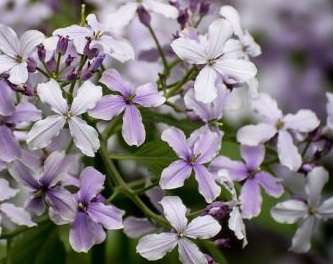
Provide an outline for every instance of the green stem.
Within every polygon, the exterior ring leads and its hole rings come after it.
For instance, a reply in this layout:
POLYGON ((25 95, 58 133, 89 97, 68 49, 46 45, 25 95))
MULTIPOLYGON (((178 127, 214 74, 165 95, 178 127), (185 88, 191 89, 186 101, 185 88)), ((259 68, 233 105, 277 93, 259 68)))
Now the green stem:
POLYGON ((158 157, 140 156, 129 155, 115 154, 111 154, 110 153, 109 158, 116 160, 172 160, 171 158, 163 157, 158 157))
POLYGON ((36 68, 37 70, 38 71, 45 76, 45 77, 50 78, 50 75, 46 72, 40 68, 38 67, 36 68))
POLYGON ((168 98, 174 95, 180 90, 182 89, 183 85, 193 78, 196 74, 197 71, 195 66, 193 66, 187 73, 183 78, 182 80, 178 82, 172 87, 171 87, 166 95, 166 98, 168 98))

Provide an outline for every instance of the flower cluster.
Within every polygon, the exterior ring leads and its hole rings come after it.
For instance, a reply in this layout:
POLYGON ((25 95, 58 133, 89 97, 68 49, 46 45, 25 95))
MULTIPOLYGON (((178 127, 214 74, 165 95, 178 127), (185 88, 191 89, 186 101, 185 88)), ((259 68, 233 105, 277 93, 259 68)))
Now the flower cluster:
POLYGON ((139 239, 136 248, 137 253, 147 260, 159 260, 177 247, 180 262, 187 264, 219 263, 220 245, 224 246, 233 239, 242 240, 245 247, 249 241, 246 236, 246 222, 260 215, 263 201, 262 189, 270 196, 277 199, 284 195, 271 210, 272 219, 279 223, 300 224, 292 240, 291 251, 308 252, 311 246, 311 235, 319 222, 333 218, 333 197, 322 200, 321 195, 324 185, 329 181, 329 174, 321 162, 333 147, 333 94, 327 93, 327 122, 323 124, 313 111, 305 109, 284 115, 271 95, 261 92, 258 85, 256 64, 252 60, 261 54, 261 48, 242 24, 241 16, 233 6, 220 6, 218 15, 210 10, 218 8, 209 1, 169 1, 145 0, 128 2, 122 5, 112 4, 113 10, 101 23, 94 13, 86 16, 82 7, 81 23, 57 29, 49 36, 37 30, 29 30, 20 35, 7 25, 0 25, 0 206, 1 218, 12 222, 10 226, 3 224, 3 238, 11 237, 17 225, 36 228, 44 221, 50 221, 58 226, 69 226, 67 237, 71 248, 77 252, 87 252, 95 245, 106 242, 108 230, 124 229, 124 233, 134 239, 139 239), (238 129, 229 125, 225 113, 239 90, 244 90, 255 121, 238 129), (191 205, 184 188, 191 188, 189 195, 198 196, 200 210, 187 209, 182 200, 191 205), (174 22, 170 33, 160 34, 158 24, 160 20, 174 22), (147 48, 142 42, 147 33, 155 47, 147 48), (123 210, 124 200, 129 201, 135 210, 123 210), (136 170, 131 173, 131 168, 125 160, 134 160, 136 170), (25 197, 25 204, 14 197, 19 193, 25 197), (227 144, 233 144, 233 151, 227 151, 227 144), (130 34, 130 27, 135 27, 135 33, 130 34), (131 178, 126 174, 135 174, 136 179, 131 178), (231 232, 222 229, 224 223, 231 232))

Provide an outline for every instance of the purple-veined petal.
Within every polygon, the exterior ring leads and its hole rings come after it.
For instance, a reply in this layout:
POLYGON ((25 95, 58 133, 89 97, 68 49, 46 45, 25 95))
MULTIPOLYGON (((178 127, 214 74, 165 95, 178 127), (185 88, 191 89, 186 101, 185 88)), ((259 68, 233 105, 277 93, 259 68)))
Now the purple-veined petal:
POLYGON ((113 58, 117 60, 122 63, 126 62, 135 58, 135 54, 134 50, 132 46, 127 40, 123 39, 117 39, 108 35, 104 35, 101 39, 99 44, 101 44, 105 53, 110 55, 113 58))
POLYGON ((65 153, 63 152, 54 152, 49 155, 44 164, 44 167, 43 174, 39 180, 44 186, 51 186, 56 184, 60 179, 61 175, 64 171, 65 167, 65 153))
POLYGON ((113 12, 110 13, 107 19, 110 23, 107 23, 112 31, 116 31, 117 32, 121 31, 124 27, 128 25, 135 16, 138 5, 136 2, 128 2, 130 3, 126 3, 113 12))
POLYGON ((102 97, 102 88, 103 87, 94 85, 90 80, 86 80, 83 84, 79 89, 76 96, 73 101, 71 108, 71 113, 75 115, 79 115, 84 113, 92 109, 96 106, 96 104, 102 97))
POLYGON ((185 231, 187 224, 186 212, 187 210, 181 199, 177 196, 165 196, 160 202, 161 206, 162 206, 165 218, 168 220, 171 225, 177 232, 181 232, 185 231))
POLYGON ((240 148, 241 156, 242 158, 245 162, 247 167, 252 170, 256 170, 261 164, 264 160, 265 156, 265 147, 262 145, 256 146, 252 146, 242 145, 240 148))
POLYGON ((184 181, 190 176, 192 171, 192 167, 184 161, 182 160, 178 160, 173 162, 168 166, 168 167, 163 170, 161 175, 160 182, 160 187, 163 189, 173 189, 178 188, 184 185, 184 181))
POLYGON ((247 125, 239 129, 237 133, 237 141, 244 145, 255 146, 266 142, 272 138, 276 133, 277 131, 275 127, 271 125, 263 123, 259 123, 261 124, 253 125, 247 125))
MULTIPOLYGON (((14 102, 13 97, 14 93, 13 92, 5 80, 0 80, 0 114, 3 116, 8 116, 12 114, 15 110, 14 102)), ((1 59, 0 61, 0 66, 1 64, 1 59)))
POLYGON ((20 51, 20 42, 14 30, 9 27, 5 25, 1 24, 0 27, 0 50, 5 54, 15 58, 19 53, 20 51))
POLYGON ((89 125, 85 121, 80 118, 76 117, 71 117, 68 122, 70 130, 70 132, 73 138, 75 144, 78 149, 84 154, 91 157, 95 156, 95 152, 99 149, 100 145, 98 134, 98 133, 95 129, 95 128, 89 125))
POLYGON ((21 162, 20 161, 16 161, 9 167, 9 171, 11 175, 11 176, 15 178, 15 180, 21 183, 27 187, 34 191, 38 189, 39 189, 40 185, 36 178, 33 175, 31 169, 30 169, 21 162))
POLYGON ((242 187, 241 191, 240 198, 242 213, 244 218, 250 219, 259 215, 261 210, 262 198, 259 185, 255 179, 247 179, 243 186, 242 187))
POLYGON ((100 80, 100 82, 106 85, 107 87, 113 91, 117 91, 118 92, 124 96, 129 96, 133 95, 134 88, 133 85, 128 82, 122 78, 122 77, 117 70, 113 69, 107 69, 103 74, 100 80))
POLYGON ((245 179, 248 175, 248 171, 246 166, 240 161, 235 161, 230 159, 230 158, 223 156, 218 156, 217 158, 213 160, 209 166, 209 170, 215 173, 216 173, 221 170, 226 170, 230 176, 233 181, 241 181, 245 179))
POLYGON ((243 31, 241 27, 240 18, 238 11, 233 7, 229 5, 225 5, 221 7, 219 14, 231 23, 233 29, 235 34, 239 38, 241 38, 243 35, 243 31))
POLYGON ((296 131, 305 133, 313 131, 315 128, 319 126, 320 122, 318 118, 315 113, 309 110, 300 110, 295 114, 287 114, 283 119, 283 123, 284 121, 285 128, 291 129, 296 131))
POLYGON ((171 46, 173 50, 179 58, 189 63, 194 64, 206 64, 208 60, 208 57, 206 53, 205 49, 203 45, 197 41, 189 38, 184 38, 182 37, 175 40, 171 43, 171 46))
POLYGON ((206 239, 211 238, 215 236, 220 232, 221 228, 221 227, 217 220, 215 220, 212 216, 208 215, 204 215, 206 216, 201 216, 197 217, 190 222, 187 227, 185 231, 185 235, 188 237, 193 238, 206 239))
POLYGON ((195 244, 189 240, 185 238, 183 238, 179 240, 178 245, 179 258, 182 264, 207 264, 208 262, 206 257, 205 256, 195 244))
POLYGON ((64 117, 59 115, 53 115, 46 118, 35 123, 31 129, 27 136, 27 143, 32 149, 36 149, 43 148, 49 145, 50 144, 52 139, 58 135, 63 128, 66 122, 64 117))
POLYGON ((0 124, 0 160, 4 161, 5 162, 10 162, 16 160, 20 155, 20 147, 15 138, 11 130, 7 127, 3 125, 1 126, 0 124))
POLYGON ((10 82, 16 85, 22 84, 26 82, 28 79, 28 73, 27 64, 26 62, 22 62, 22 63, 17 64, 9 70, 9 75, 10 75, 8 79, 10 82))
POLYGON ((333 197, 330 198, 326 200, 321 204, 317 210, 317 213, 326 220, 326 219, 330 219, 333 218, 333 197))
POLYGON ((27 30, 20 38, 20 54, 24 59, 28 58, 35 49, 36 49, 37 45, 41 44, 45 38, 44 34, 39 31, 35 30, 27 30))
POLYGON ((263 93, 262 92, 259 96, 252 101, 252 106, 257 113, 267 122, 271 123, 271 124, 275 123, 283 117, 282 111, 279 108, 275 99, 273 99, 270 95, 263 93))
POLYGON ((99 31, 100 32, 104 31, 104 27, 103 26, 97 19, 96 15, 94 14, 89 14, 86 18, 87 23, 90 28, 94 31, 97 32, 99 31))
POLYGON ((0 211, 5 214, 8 219, 12 222, 18 225, 22 225, 30 227, 35 226, 36 226, 36 223, 33 222, 29 213, 22 208, 18 207, 13 204, 9 203, 2 203, 0 206, 0 211))
POLYGON ((48 82, 39 84, 37 88, 37 92, 40 99, 43 103, 46 103, 51 106, 52 110, 57 113, 59 114, 63 114, 67 112, 67 103, 65 99, 63 97, 61 89, 58 83, 58 82, 51 78, 48 82))
POLYGON ((167 18, 174 19, 176 19, 177 18, 179 13, 177 8, 167 3, 164 3, 160 1, 152 0, 144 0, 143 3, 144 6, 149 10, 155 13, 161 14, 162 15, 167 18))
POLYGON ((173 127, 166 129, 162 132, 161 137, 161 139, 167 143, 176 153, 179 157, 185 160, 189 158, 191 156, 191 152, 190 149, 187 144, 185 135, 180 129, 173 127))
POLYGON ((139 146, 145 141, 145 135, 146 137, 145 129, 143 124, 141 115, 139 111, 135 105, 127 105, 124 113, 123 118, 122 135, 125 141, 128 145, 132 145, 139 146))
POLYGON ((36 106, 28 102, 20 102, 16 107, 15 112, 7 118, 6 117, 6 121, 10 123, 17 124, 24 122, 30 122, 37 121, 41 119, 41 112, 40 110, 36 108, 36 106))
POLYGON ((218 77, 217 73, 214 68, 208 65, 201 69, 198 75, 195 80, 194 84, 195 98, 199 101, 205 103, 211 103, 217 96, 217 91, 216 82, 218 77))
POLYGON ((147 234, 152 233, 158 228, 147 219, 145 218, 139 218, 130 216, 125 219, 123 225, 124 223, 124 233, 129 237, 134 239, 139 238, 147 234))
POLYGON ((159 234, 155 234, 147 235, 140 239, 136 248, 136 252, 140 254, 143 257, 151 261, 157 260, 163 258, 167 253, 171 251, 176 247, 177 243, 177 234, 175 233, 161 233, 159 234))
POLYGON ((303 201, 297 200, 286 200, 288 201, 281 202, 275 205, 271 210, 271 215, 274 220, 280 223, 292 224, 303 218, 307 215, 308 211, 308 207, 303 201))
POLYGON ((292 137, 289 132, 288 132, 284 130, 280 130, 278 134, 277 148, 278 154, 279 159, 281 164, 289 168, 290 170, 297 171, 300 167, 302 163, 302 158, 298 150, 293 141, 292 137))
POLYGON ((107 95, 103 97, 97 102, 97 103, 95 108, 89 112, 90 115, 95 118, 105 120, 110 120, 119 115, 120 113, 124 111, 126 104, 123 97, 118 95, 107 95))
POLYGON ((308 217, 297 230, 292 240, 292 245, 290 249, 291 250, 298 253, 304 253, 310 250, 311 246, 311 238, 313 230, 315 223, 315 218, 313 217, 308 217))
POLYGON ((19 191, 19 190, 11 188, 8 181, 4 179, 0 178, 0 201, 8 200, 9 199, 15 196, 19 191))
POLYGON ((208 34, 208 41, 207 52, 208 56, 212 59, 216 58, 222 55, 224 50, 224 45, 227 40, 231 38, 233 33, 233 29, 231 24, 228 20, 222 19, 217 19, 210 24, 208 34))
POLYGON ((321 193, 324 186, 328 181, 329 179, 329 175, 326 169, 322 167, 316 167, 310 171, 308 174, 306 178, 306 183, 305 190, 307 195, 307 199, 310 206, 314 207, 318 206, 321 199, 321 193))
POLYGON ((100 193, 103 188, 104 182, 105 180, 105 176, 98 171, 92 167, 86 167, 82 172, 80 176, 80 188, 79 195, 81 200, 88 202, 93 198, 99 193, 100 193))
POLYGON ((205 199, 206 202, 209 203, 213 202, 219 195, 221 191, 221 190, 220 186, 216 183, 216 176, 211 173, 202 165, 198 164, 194 166, 195 176, 195 178, 198 184, 199 192, 205 199))
POLYGON ((247 245, 246 229, 239 207, 236 206, 235 205, 230 213, 230 216, 228 222, 228 228, 233 231, 238 240, 243 240, 243 247, 247 245))
POLYGON ((125 212, 111 205, 106 205, 100 202, 94 202, 89 204, 88 210, 87 212, 90 217, 94 222, 102 224, 106 229, 111 230, 119 229, 123 228, 123 223, 122 219, 125 212))
POLYGON ((136 94, 134 98, 133 97, 133 102, 143 106, 146 107, 157 107, 161 105, 165 102, 165 98, 159 94, 159 93, 155 84, 151 83, 148 83, 137 87, 135 92, 136 94))
POLYGON ((219 151, 221 144, 221 138, 219 134, 211 131, 207 129, 200 135, 194 144, 193 149, 193 154, 197 157, 196 163, 200 163, 201 164, 209 162, 215 157, 216 157, 219 152, 219 151))
POLYGON ((38 216, 42 215, 45 212, 46 206, 44 199, 45 198, 41 196, 35 197, 31 196, 30 198, 25 205, 26 210, 30 211, 29 212, 38 216))
POLYGON ((265 189, 266 193, 272 196, 277 198, 281 196, 284 191, 283 187, 281 183, 281 180, 272 176, 271 174, 267 172, 261 171, 256 174, 255 177, 260 186, 265 189))
POLYGON ((0 56, 0 73, 8 72, 11 69, 16 65, 17 65, 17 63, 15 59, 9 56, 2 54, 0 56))
POLYGON ((74 223, 72 225, 69 236, 69 240, 72 248, 77 252, 87 252, 93 245, 101 243, 105 240, 106 236, 105 232, 101 224, 98 224, 92 221, 88 215, 82 212, 78 212, 75 219, 74 223))

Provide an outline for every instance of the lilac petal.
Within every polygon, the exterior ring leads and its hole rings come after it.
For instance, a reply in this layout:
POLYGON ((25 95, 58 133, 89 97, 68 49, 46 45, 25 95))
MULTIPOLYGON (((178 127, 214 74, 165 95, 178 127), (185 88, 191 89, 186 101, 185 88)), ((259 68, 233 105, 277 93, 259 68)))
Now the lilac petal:
POLYGON ((69 240, 72 247, 76 252, 87 252, 93 245, 98 244, 104 241, 106 237, 105 231, 103 229, 102 225, 97 223, 93 222, 87 214, 80 212, 78 212, 75 219, 70 231, 69 240))
POLYGON ((333 197, 331 197, 323 202, 319 207, 317 211, 320 215, 322 217, 326 220, 327 219, 332 219, 333 217, 333 197))
POLYGON ((4 162, 0 160, 0 172, 1 172, 7 168, 7 163, 4 162))
POLYGON ((7 116, 12 114, 15 110, 15 108, 13 98, 13 92, 5 80, 0 80, 0 114, 4 116, 7 116))
POLYGON ((4 179, 0 178, 0 201, 3 201, 11 198, 15 196, 19 191, 19 190, 11 188, 8 181, 4 179))
POLYGON ((36 226, 36 223, 33 222, 29 213, 22 208, 16 206, 10 203, 2 203, 0 206, 0 211, 6 215, 10 220, 12 222, 18 225, 22 225, 30 227, 35 226, 36 226))
POLYGON ((248 241, 247 242, 246 232, 246 228, 240 211, 238 206, 234 206, 231 212, 230 211, 230 216, 228 222, 228 228, 233 231, 238 240, 243 240, 243 247, 247 245, 248 241))
POLYGON ((162 132, 161 139, 167 143, 176 153, 178 156, 184 160, 186 160, 191 156, 191 152, 190 149, 187 144, 185 135, 181 130, 177 128, 172 127, 167 129, 162 132))
POLYGON ((212 216, 208 215, 204 215, 206 216, 200 216, 192 220, 187 227, 185 232, 186 236, 192 238, 197 239, 195 238, 202 239, 206 239, 211 238, 215 236, 220 232, 221 228, 221 227, 217 220, 215 220, 212 216))
POLYGON ((129 237, 134 239, 139 238, 147 234, 152 233, 158 228, 147 219, 145 218, 138 218, 130 216, 131 217, 127 217, 124 221, 124 233, 129 237))
POLYGON ((255 177, 258 183, 265 189, 266 193, 276 198, 280 197, 284 191, 283 184, 282 186, 281 180, 272 176, 270 173, 264 172, 263 171, 256 174, 255 177))
POLYGON ((255 169, 259 168, 265 157, 265 147, 262 145, 256 146, 252 146, 242 145, 240 149, 241 155, 241 156, 245 162, 247 167, 251 170, 255 170, 255 169))
POLYGON ((20 38, 20 54, 24 59, 28 58, 31 54, 37 47, 37 45, 41 44, 42 42, 45 38, 44 34, 39 31, 35 30, 29 30, 25 32, 24 32, 22 36, 20 38))
POLYGON ((80 176, 80 187, 79 196, 82 201, 90 202, 97 194, 101 192, 101 191, 104 187, 105 176, 98 171, 92 167, 86 167, 82 172, 80 176))
POLYGON ((155 234, 147 235, 140 239, 136 248, 136 252, 140 254, 143 257, 151 261, 157 260, 163 258, 167 253, 171 251, 176 247, 177 243, 177 234, 175 233, 161 233, 159 234, 155 234))
POLYGON ((28 73, 27 64, 26 62, 22 62, 24 63, 17 64, 12 68, 10 69, 9 74, 10 75, 8 79, 12 84, 19 85, 24 84, 28 79, 28 73))
POLYGON ((178 232, 186 231, 185 230, 187 223, 186 212, 187 210, 185 206, 180 198, 176 196, 165 196, 160 202, 161 206, 162 206, 165 218, 166 218, 174 229, 178 232))
POLYGON ((20 50, 20 43, 16 33, 13 29, 5 25, 1 24, 0 27, 0 50, 5 54, 14 57, 19 54, 20 50))
POLYGON ((196 163, 203 164, 209 162, 218 154, 220 147, 221 143, 221 139, 218 133, 212 132, 208 129, 203 131, 205 132, 201 134, 198 139, 194 144, 193 150, 193 154, 197 157, 196 163))
POLYGON ((135 16, 138 5, 136 2, 130 2, 122 5, 113 12, 109 13, 107 22, 108 21, 112 21, 112 23, 109 23, 110 28, 112 32, 118 32, 122 31, 124 27, 128 25, 135 16))
POLYGON ((173 50, 179 58, 191 64, 203 64, 207 63, 207 56, 205 48, 197 41, 189 38, 185 38, 181 37, 171 42, 171 46, 173 50))
POLYGON ((184 185, 184 181, 191 175, 192 169, 187 163, 181 160, 177 160, 172 163, 166 168, 162 171, 162 172, 160 180, 160 187, 163 189, 173 189, 178 188, 184 185))
POLYGON ((274 220, 280 223, 293 224, 295 223, 306 216, 308 212, 308 207, 303 201, 297 200, 289 200, 282 202, 275 205, 271 210, 271 215, 274 220))
POLYGON ((196 78, 194 83, 195 99, 201 102, 206 103, 211 103, 217 97, 217 93, 216 82, 218 78, 218 74, 213 67, 212 67, 208 65, 201 70, 196 78))
POLYGON ((34 105, 28 102, 20 102, 16 107, 15 111, 10 117, 6 118, 6 121, 10 123, 17 124, 24 122, 30 122, 37 121, 41 119, 41 111, 34 106, 34 105))
POLYGON ((142 145, 145 140, 146 132, 145 134, 145 129, 143 124, 141 115, 139 111, 136 106, 132 105, 127 105, 124 113, 123 118, 122 135, 124 139, 127 144, 132 146, 133 145, 138 146, 142 145))
POLYGON ((287 167, 291 170, 296 171, 299 169, 302 164, 302 158, 298 151, 298 150, 294 143, 291 135, 287 131, 283 130, 279 132, 278 137, 277 148, 279 160, 280 160, 281 164, 287 167))
POLYGON ((257 98, 253 100, 252 105, 254 109, 264 120, 266 122, 273 124, 275 123, 283 117, 282 111, 279 108, 277 103, 275 99, 273 99, 270 95, 263 93, 261 93, 258 98, 257 98))
POLYGON ((44 169, 43 174, 40 179, 39 181, 45 186, 51 186, 56 184, 64 171, 65 160, 65 156, 64 152, 54 152, 49 155, 44 164, 44 169))
POLYGON ((179 13, 177 8, 172 5, 166 2, 166 3, 161 2, 163 1, 145 0, 143 4, 148 10, 158 14, 160 14, 167 18, 174 19, 175 19, 178 17, 179 13))
POLYGON ((262 198, 260 191, 259 185, 255 179, 248 179, 244 184, 242 187, 240 197, 242 213, 244 218, 250 219, 254 217, 258 216, 261 210, 262 198))
POLYGON ((88 213, 90 217, 94 222, 102 224, 106 229, 111 230, 119 229, 123 228, 123 223, 122 219, 125 212, 111 205, 106 205, 102 203, 98 202, 92 202, 94 203, 90 203, 88 209, 87 213, 88 213))
POLYGON ((309 110, 300 110, 295 114, 290 114, 286 115, 283 119, 284 125, 285 123, 285 128, 291 129, 297 131, 304 133, 310 132, 314 130, 315 128, 319 126, 320 122, 318 118, 315 113, 309 110))
POLYGON ((315 217, 308 217, 297 230, 292 240, 292 245, 290 249, 291 250, 298 253, 305 253, 310 250, 311 246, 311 238, 313 230, 315 223, 315 217))
POLYGON ((266 142, 272 138, 276 133, 277 131, 275 127, 271 125, 263 123, 255 125, 248 125, 243 127, 238 130, 237 135, 237 141, 244 145, 255 146, 266 142))
POLYGON ((155 84, 149 83, 147 83, 136 88, 135 94, 136 94, 134 98, 133 97, 133 102, 143 106, 146 107, 157 107, 161 105, 165 102, 165 98, 159 94, 158 90, 155 84))
POLYGON ((194 243, 189 240, 185 238, 183 238, 179 240, 178 245, 179 258, 181 262, 181 263, 188 264, 207 264, 207 259, 206 257, 194 243))
POLYGON ((35 197, 32 196, 27 202, 25 206, 26 209, 33 214, 39 216, 43 214, 46 208, 46 203, 45 205, 44 197, 41 196, 35 197))
POLYGON ((4 161, 5 162, 10 162, 16 160, 20 155, 20 148, 17 142, 16 141, 14 136, 12 132, 8 127, 4 126, 0 126, 0 160, 4 161))
POLYGON ((209 203, 213 202, 219 195, 221 191, 221 187, 217 184, 215 180, 216 180, 215 176, 208 171, 207 168, 202 165, 197 164, 194 168, 196 181, 198 182, 199 191, 201 195, 205 198, 206 202, 209 203))
POLYGON ((103 97, 102 98, 102 99, 98 101, 95 108, 89 112, 90 115, 95 118, 105 120, 110 120, 117 116, 122 112, 123 112, 126 105, 126 104, 122 96, 116 95, 107 95, 103 97))
POLYGON ((324 186, 328 181, 329 179, 329 175, 326 169, 322 167, 316 167, 307 175, 306 179, 306 183, 305 190, 306 192, 309 205, 316 208, 319 204, 321 199, 321 193, 324 186))
POLYGON ((226 170, 234 182, 235 181, 241 181, 245 179, 248 175, 248 171, 247 168, 242 162, 238 161, 234 161, 227 157, 222 156, 218 156, 217 158, 212 161, 209 167, 209 170, 215 173, 216 173, 220 170, 226 170))
POLYGON ((109 35, 103 35, 100 40, 98 44, 102 45, 103 47, 104 52, 113 58, 117 60, 122 63, 126 62, 135 58, 135 53, 133 48, 131 44, 128 40, 114 37, 109 35))
POLYGON ((100 82, 104 84, 110 89, 118 92, 124 96, 129 96, 133 94, 134 88, 131 84, 124 80, 119 73, 119 72, 114 69, 109 69, 105 71, 104 72, 100 80, 100 82))
POLYGON ((40 185, 38 181, 33 177, 31 169, 30 169, 22 163, 20 161, 16 161, 10 166, 9 171, 12 176, 19 182, 20 182, 27 187, 28 187, 33 190, 38 190, 40 187, 40 185))

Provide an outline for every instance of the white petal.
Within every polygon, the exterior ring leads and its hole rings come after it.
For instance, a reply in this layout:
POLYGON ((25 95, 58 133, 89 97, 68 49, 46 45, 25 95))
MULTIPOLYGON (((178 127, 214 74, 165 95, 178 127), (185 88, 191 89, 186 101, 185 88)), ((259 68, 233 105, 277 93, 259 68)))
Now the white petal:
POLYGON ((6 55, 0 55, 0 73, 3 73, 8 71, 16 65, 17 65, 17 63, 13 58, 6 55))
POLYGON ((4 213, 10 220, 12 222, 18 225, 22 225, 30 227, 35 226, 36 226, 36 223, 33 222, 29 213, 22 208, 16 206, 10 203, 4 203, 0 205, 0 211, 4 213))
POLYGON ((323 202, 317 210, 317 211, 320 215, 322 217, 325 219, 329 219, 333 218, 333 197, 331 197, 323 202))
POLYGON ((45 38, 44 34, 39 31, 35 30, 28 30, 21 36, 20 41, 20 54, 24 59, 28 58, 37 46, 38 45, 42 43, 45 38))
POLYGON ((128 25, 135 16, 138 5, 139 4, 132 2, 128 2, 130 3, 126 3, 120 7, 114 12, 109 14, 107 18, 107 24, 112 32, 117 32, 122 31, 124 27, 128 25))
POLYGON ((22 62, 24 63, 17 64, 13 67, 10 69, 9 74, 10 75, 8 80, 12 83, 17 85, 25 83, 28 79, 28 75, 27 64, 26 62, 22 62))
POLYGON ((79 89, 76 96, 73 101, 71 108, 71 113, 75 115, 79 115, 88 111, 94 108, 99 100, 101 99, 103 94, 102 92, 102 88, 103 87, 94 85, 91 81, 87 80, 83 84, 79 89))
POLYGON ((187 225, 186 210, 186 208, 180 198, 176 196, 165 196, 160 202, 161 206, 163 207, 163 211, 166 218, 175 229, 179 232, 180 232, 184 231, 187 225))
POLYGON ((326 106, 327 116, 327 125, 332 131, 333 129, 333 94, 327 92, 326 95, 328 101, 326 106))
POLYGON ((242 144, 250 146, 256 146, 260 144, 264 143, 271 139, 276 133, 276 128, 273 126, 268 124, 260 123, 262 124, 252 125, 248 125, 243 127, 238 130, 237 135, 237 140, 242 144))
POLYGON ((222 6, 219 13, 223 17, 231 23, 234 30, 235 35, 239 37, 237 38, 241 38, 243 35, 243 31, 241 27, 240 18, 238 11, 233 7, 229 5, 225 5, 223 6, 222 6))
POLYGON ((204 215, 206 216, 200 216, 192 220, 188 225, 185 231, 185 235, 188 237, 193 238, 206 239, 211 238, 215 236, 220 232, 221 228, 221 227, 217 220, 215 220, 212 216, 208 215, 204 215))
POLYGON ((194 84, 195 98, 199 101, 200 101, 204 103, 211 103, 217 96, 217 86, 216 88, 217 75, 216 71, 210 66, 205 66, 199 73, 196 79, 194 84))
POLYGON ((9 27, 5 25, 0 25, 0 50, 7 55, 14 57, 14 58, 19 54, 20 50, 20 43, 18 38, 17 35, 14 30, 9 27))
POLYGON ((319 126, 320 122, 318 118, 315 113, 309 110, 300 110, 295 114, 288 114, 284 117, 283 121, 285 125, 285 127, 296 131, 302 132, 304 133, 313 131, 315 128, 319 126))
POLYGON ((105 53, 109 54, 110 56, 123 63, 127 61, 132 60, 135 58, 135 53, 133 48, 131 44, 127 40, 123 39, 117 39, 110 36, 103 36, 101 40, 101 43, 103 47, 105 53))
POLYGON ((175 19, 177 18, 179 13, 178 12, 177 8, 169 4, 164 3, 159 1, 153 0, 144 0, 143 3, 144 5, 147 9, 164 16, 167 18, 175 19))
POLYGON ((298 200, 289 200, 282 202, 275 205, 271 210, 271 214, 274 220, 280 223, 292 224, 303 218, 307 215, 308 209, 307 205, 303 202, 298 200))
POLYGON ((4 179, 0 178, 0 201, 3 201, 13 197, 19 192, 19 190, 11 188, 8 181, 4 179))
POLYGON ((179 58, 189 63, 194 64, 206 64, 208 60, 208 57, 205 50, 204 46, 195 40, 181 37, 175 40, 171 43, 171 46, 173 50, 179 58))
POLYGON ((263 117, 266 122, 275 123, 280 119, 283 117, 282 111, 279 108, 275 99, 273 99, 270 95, 263 93, 261 94, 260 94, 258 98, 254 99, 252 102, 252 106, 257 113, 262 117, 263 117))
POLYGON ((60 132, 63 128, 66 122, 63 116, 55 115, 51 116, 50 116, 43 120, 36 122, 31 129, 27 136, 27 144, 33 149, 43 148, 47 146, 51 143, 52 138, 56 137, 60 132))
POLYGON ((208 262, 207 258, 205 256, 195 244, 189 240, 185 238, 183 238, 179 240, 178 245, 179 258, 182 264, 207 264, 208 262))
POLYGON ((292 136, 287 131, 283 130, 281 130, 278 135, 277 148, 279 160, 280 160, 281 164, 287 167, 291 170, 296 171, 299 169, 302 164, 302 158, 298 151, 298 149, 295 145, 293 141, 292 136))
POLYGON ((164 257, 167 253, 171 251, 176 247, 177 243, 177 234, 173 233, 160 233, 162 234, 157 234, 147 235, 140 239, 136 248, 137 253, 138 253, 143 257, 151 261, 160 259, 164 257))
POLYGON ((86 122, 81 119, 76 117, 72 117, 68 122, 69 124, 70 132, 73 138, 75 144, 81 151, 84 154, 91 157, 95 156, 95 152, 99 149, 100 145, 100 144, 97 131, 91 126, 89 126, 86 122))
POLYGON ((315 222, 315 218, 313 217, 308 217, 304 222, 297 230, 292 240, 292 245, 290 249, 295 252, 300 253, 304 253, 310 250, 311 246, 311 238, 315 222))
POLYGON ((229 229, 233 231, 238 240, 244 240, 243 243, 243 247, 247 245, 247 241, 245 225, 243 221, 242 216, 238 207, 236 206, 235 205, 230 213, 230 216, 228 221, 228 225, 229 229))
POLYGON ((321 197, 321 193, 324 186, 328 181, 329 179, 329 175, 326 169, 322 167, 315 167, 315 168, 311 170, 311 172, 307 174, 306 180, 306 184, 305 189, 307 196, 308 201, 311 207, 317 207, 320 201, 321 197))
POLYGON ((67 103, 65 99, 63 97, 61 89, 58 83, 58 82, 51 78, 48 82, 39 84, 37 88, 37 93, 41 101, 50 105, 53 111, 59 114, 62 114, 67 112, 67 103))

